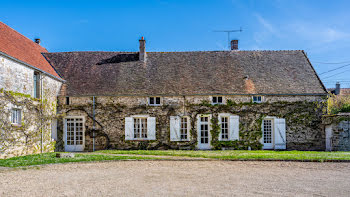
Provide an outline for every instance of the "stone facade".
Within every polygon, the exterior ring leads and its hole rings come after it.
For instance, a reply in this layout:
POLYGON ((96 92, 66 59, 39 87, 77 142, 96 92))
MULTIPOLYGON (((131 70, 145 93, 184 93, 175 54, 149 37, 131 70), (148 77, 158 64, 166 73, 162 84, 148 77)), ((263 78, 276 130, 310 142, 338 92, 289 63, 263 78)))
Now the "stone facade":
POLYGON ((1 125, 0 132, 0 158, 15 156, 40 152, 41 150, 41 141, 43 141, 43 151, 52 151, 54 143, 51 139, 51 132, 57 128, 51 126, 52 120, 56 115, 56 111, 57 95, 60 89, 62 82, 43 73, 41 73, 42 80, 40 89, 43 99, 41 100, 33 98, 34 94, 34 69, 8 58, 4 56, 0 56, 0 115, 0 121, 1 125), (14 108, 20 110, 21 125, 15 125, 11 123, 11 115, 14 108), (41 131, 43 131, 43 135, 41 135, 41 131))
MULTIPOLYGON (((95 96, 95 114, 96 126, 93 130, 93 97, 69 97, 69 105, 66 104, 67 98, 63 96, 59 96, 58 109, 59 113, 64 114, 65 118, 73 116, 82 116, 85 120, 85 151, 92 151, 92 133, 96 134, 95 143, 95 150, 106 149, 196 149, 197 139, 197 129, 196 118, 198 114, 212 114, 212 119, 211 133, 213 133, 217 119, 219 113, 227 113, 239 116, 239 141, 231 142, 222 142, 212 141, 212 149, 228 148, 233 149, 261 149, 261 145, 260 141, 262 136, 261 123, 264 118, 270 116, 282 118, 286 119, 286 143, 288 150, 325 150, 325 137, 321 123, 325 97, 318 96, 263 96, 263 102, 259 104, 252 103, 252 97, 248 95, 223 95, 223 104, 217 105, 211 105, 211 95, 204 95, 200 96, 165 96, 161 97, 161 106, 148 106, 148 97, 136 96, 95 96), (125 118, 134 115, 146 115, 156 118, 156 140, 125 140, 125 118), (190 141, 184 142, 176 142, 170 141, 170 116, 185 116, 189 116, 191 124, 190 141)), ((60 151, 64 150, 64 123, 61 119, 58 124, 58 139, 56 148, 60 151)))
POLYGON ((325 116, 324 120, 325 126, 326 140, 326 150, 329 151, 350 151, 350 113, 346 115, 341 115, 325 116))

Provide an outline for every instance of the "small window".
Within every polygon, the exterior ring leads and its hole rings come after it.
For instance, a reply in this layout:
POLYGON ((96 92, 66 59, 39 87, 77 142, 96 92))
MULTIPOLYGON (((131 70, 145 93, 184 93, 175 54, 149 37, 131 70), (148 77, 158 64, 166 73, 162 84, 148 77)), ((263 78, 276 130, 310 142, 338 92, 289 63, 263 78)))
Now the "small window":
POLYGON ((221 138, 222 140, 226 140, 230 139, 228 137, 228 117, 221 117, 221 138))
POLYGON ((254 96, 252 97, 253 103, 261 103, 262 101, 262 96, 254 96))
POLYGON ((187 140, 188 138, 188 117, 182 117, 181 120, 181 124, 180 135, 180 139, 183 140, 187 140))
POLYGON ((154 105, 152 106, 161 105, 161 101, 160 97, 149 97, 149 105, 154 105))
POLYGON ((40 78, 40 74, 38 72, 34 72, 34 85, 33 83, 34 91, 34 98, 40 98, 41 94, 40 78))
POLYGON ((14 124, 21 124, 21 110, 19 109, 12 109, 11 116, 11 123, 14 124))
POLYGON ((212 104, 222 104, 223 103, 223 99, 222 96, 213 96, 212 99, 212 104))
POLYGON ((69 105, 70 103, 70 98, 68 97, 66 97, 66 105, 69 105))
POLYGON ((147 118, 134 118, 134 138, 137 139, 143 139, 147 138, 147 118))

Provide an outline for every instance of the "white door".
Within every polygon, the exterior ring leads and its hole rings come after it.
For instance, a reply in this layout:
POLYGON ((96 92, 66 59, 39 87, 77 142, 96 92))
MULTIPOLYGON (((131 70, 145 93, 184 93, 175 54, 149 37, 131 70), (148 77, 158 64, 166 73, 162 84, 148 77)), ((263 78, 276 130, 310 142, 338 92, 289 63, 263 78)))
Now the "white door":
POLYGON ((70 152, 78 151, 82 151, 84 150, 85 142, 85 135, 84 130, 85 132, 84 125, 84 117, 67 117, 69 118, 65 118, 64 131, 65 147, 65 151, 70 152))
POLYGON ((273 128, 274 130, 273 123, 273 119, 264 119, 263 121, 262 130, 263 134, 262 137, 263 145, 263 149, 273 149, 274 147, 274 143, 273 128))
POLYGON ((207 116, 199 116, 198 119, 197 129, 198 133, 198 149, 211 149, 210 140, 211 142, 210 129, 210 117, 209 115, 207 116))

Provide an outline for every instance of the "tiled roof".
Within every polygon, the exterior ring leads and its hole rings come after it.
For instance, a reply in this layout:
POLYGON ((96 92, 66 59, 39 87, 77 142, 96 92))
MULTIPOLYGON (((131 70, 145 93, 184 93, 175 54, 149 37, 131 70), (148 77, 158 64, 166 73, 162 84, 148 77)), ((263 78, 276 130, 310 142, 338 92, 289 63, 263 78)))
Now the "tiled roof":
POLYGON ((303 51, 209 51, 205 52, 147 52, 147 59, 146 63, 139 61, 137 52, 72 52, 50 53, 44 54, 49 61, 66 81, 67 85, 66 94, 70 96, 103 95, 184 95, 207 94, 327 94, 325 89, 303 51))
POLYGON ((27 64, 54 76, 61 79, 59 75, 55 71, 53 67, 48 63, 42 53, 49 52, 45 48, 34 42, 16 31, 0 21, 0 51, 10 56, 27 64))

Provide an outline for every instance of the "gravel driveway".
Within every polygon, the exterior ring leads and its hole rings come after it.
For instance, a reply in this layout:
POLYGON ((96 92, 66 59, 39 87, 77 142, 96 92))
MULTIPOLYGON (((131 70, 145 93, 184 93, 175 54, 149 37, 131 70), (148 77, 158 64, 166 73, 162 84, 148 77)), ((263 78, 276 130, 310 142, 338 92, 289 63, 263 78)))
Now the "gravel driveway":
POLYGON ((0 170, 0 196, 296 196, 346 196, 350 196, 350 163, 319 163, 285 162, 215 161, 118 161, 116 162, 84 163, 49 165, 37 169, 33 168, 25 170, 20 169, 12 170, 0 170))

